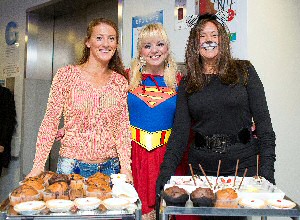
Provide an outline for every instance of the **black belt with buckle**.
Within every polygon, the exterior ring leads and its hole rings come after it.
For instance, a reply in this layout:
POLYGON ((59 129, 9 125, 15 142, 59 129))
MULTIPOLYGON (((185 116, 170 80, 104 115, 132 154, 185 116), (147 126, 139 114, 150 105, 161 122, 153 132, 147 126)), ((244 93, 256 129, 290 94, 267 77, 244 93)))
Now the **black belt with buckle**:
POLYGON ((195 138, 195 143, 194 148, 196 149, 205 148, 217 153, 226 153, 228 147, 232 145, 237 143, 241 143, 245 144, 249 142, 251 139, 251 133, 250 129, 246 128, 244 128, 239 131, 237 135, 216 134, 210 135, 205 135, 198 133, 196 133, 195 138))

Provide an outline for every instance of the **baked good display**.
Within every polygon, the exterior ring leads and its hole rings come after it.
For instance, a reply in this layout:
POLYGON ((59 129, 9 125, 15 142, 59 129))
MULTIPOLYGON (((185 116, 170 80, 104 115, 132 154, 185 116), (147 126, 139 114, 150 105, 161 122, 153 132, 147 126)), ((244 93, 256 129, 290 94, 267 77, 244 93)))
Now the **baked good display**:
POLYGON ((44 182, 43 179, 42 179, 38 177, 31 177, 27 178, 20 183, 21 184, 25 184, 31 186, 35 189, 40 192, 41 191, 45 189, 44 184, 43 186, 44 182))
POLYGON ((265 201, 261 199, 249 198, 244 198, 242 199, 238 202, 238 203, 240 207, 247 208, 251 208, 258 209, 265 208, 266 206, 266 205, 265 201))
POLYGON ((40 199, 40 195, 38 191, 29 185, 24 184, 22 185, 21 185, 17 188, 13 190, 9 196, 10 203, 13 207, 14 206, 19 203, 29 201, 38 200, 40 199))
POLYGON ((190 198, 193 203, 194 208, 195 207, 199 207, 204 206, 209 207, 214 206, 215 200, 215 195, 212 189, 208 188, 204 188, 198 187, 190 194, 190 198))
POLYGON ((70 184, 70 188, 75 190, 76 189, 83 189, 84 183, 84 177, 80 176, 82 175, 76 174, 69 174, 68 177, 69 175, 70 184))
POLYGON ((56 182, 50 185, 44 190, 43 195, 43 200, 46 201, 50 200, 51 199, 69 199, 69 187, 67 183, 65 182, 56 182))
POLYGON ((48 181, 49 185, 51 185, 57 182, 66 182, 69 186, 70 181, 69 176, 65 174, 59 174, 55 173, 55 174, 51 176, 51 177, 48 181))
POLYGON ((268 205, 272 208, 281 209, 291 209, 295 207, 296 205, 295 203, 289 200, 285 199, 271 199, 267 201, 268 205))
POLYGON ((165 201, 167 206, 185 206, 186 203, 189 198, 189 196, 186 190, 177 186, 173 186, 166 189, 162 192, 162 197, 165 201))
POLYGON ((89 197, 96 197, 102 200, 113 197, 112 196, 112 191, 110 187, 111 186, 105 185, 101 185, 97 186, 93 185, 91 185, 87 187, 86 192, 86 196, 89 197))
POLYGON ((238 200, 237 202, 238 195, 236 191, 234 189, 230 188, 224 188, 226 189, 221 189, 217 191, 216 196, 216 200, 215 207, 224 208, 238 208, 238 200))

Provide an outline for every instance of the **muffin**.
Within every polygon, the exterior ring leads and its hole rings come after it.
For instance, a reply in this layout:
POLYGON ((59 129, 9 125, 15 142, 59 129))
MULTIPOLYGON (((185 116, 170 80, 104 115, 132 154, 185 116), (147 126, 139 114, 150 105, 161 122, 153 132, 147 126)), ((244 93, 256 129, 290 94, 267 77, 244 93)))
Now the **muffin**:
POLYGON ((32 187, 38 191, 40 192, 41 191, 45 189, 43 188, 45 188, 43 184, 44 184, 44 183, 43 179, 42 179, 38 177, 31 177, 27 178, 20 183, 23 184, 28 185, 32 187))
POLYGON ((101 185, 105 184, 109 185, 111 180, 110 181, 110 177, 108 175, 98 172, 97 173, 91 176, 86 180, 86 184, 89 185, 101 185))
POLYGON ((72 201, 76 199, 77 198, 81 198, 85 196, 84 190, 82 188, 80 189, 72 189, 72 187, 69 191, 69 197, 71 201, 72 199, 72 201))
POLYGON ((185 206, 186 203, 189 198, 189 196, 186 190, 181 188, 177 186, 173 186, 166 189, 162 192, 162 197, 165 201, 167 206, 185 206))
POLYGON ((214 206, 215 200, 215 195, 213 191, 209 188, 204 188, 198 187, 200 188, 196 188, 190 195, 190 198, 193 203, 193 206, 196 207, 202 207, 200 206, 210 207, 214 206))
POLYGON ((95 186, 96 185, 91 185, 87 187, 86 194, 87 197, 96 197, 102 200, 113 197, 112 196, 112 192, 111 188, 107 185, 95 186))
POLYGON ((31 186, 24 184, 20 186, 12 191, 12 192, 9 196, 10 204, 13 206, 17 204, 22 202, 38 200, 40 199, 40 195, 38 191, 31 186))
POLYGON ((55 173, 55 174, 51 176, 51 177, 48 181, 49 185, 51 185, 57 182, 66 182, 69 186, 70 181, 69 176, 65 174, 59 174, 55 173))
POLYGON ((65 182, 57 182, 55 183, 50 185, 44 190, 43 195, 43 200, 46 201, 50 200, 51 199, 69 199, 69 187, 67 183, 65 182))
POLYGON ((55 173, 51 171, 45 171, 41 173, 38 177, 42 179, 44 183, 45 186, 48 186, 49 185, 48 181, 55 173))
POLYGON ((76 190, 79 189, 83 189, 84 183, 84 177, 80 176, 82 175, 76 174, 69 174, 68 177, 69 175, 70 185, 70 189, 76 190))
POLYGON ((225 188, 227 189, 222 189, 217 191, 216 196, 216 200, 215 207, 224 208, 238 208, 238 195, 236 191, 234 189, 230 188, 225 188))

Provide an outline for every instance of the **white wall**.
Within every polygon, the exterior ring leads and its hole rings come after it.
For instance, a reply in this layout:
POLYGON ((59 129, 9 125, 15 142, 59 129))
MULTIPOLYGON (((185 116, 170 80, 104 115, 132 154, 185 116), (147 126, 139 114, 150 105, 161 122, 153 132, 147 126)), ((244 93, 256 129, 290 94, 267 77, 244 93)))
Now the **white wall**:
MULTIPOLYGON (((277 156, 275 177, 279 188, 300 204, 300 191, 299 187, 300 177, 298 169, 299 165, 299 155, 298 146, 300 142, 300 118, 298 115, 300 112, 300 105, 298 100, 300 76, 297 71, 300 69, 299 58, 300 45, 299 41, 300 25, 300 0, 248 0, 248 52, 249 58, 256 68, 264 84, 268 102, 273 124, 277 137, 277 146, 276 150, 277 156)), ((141 15, 145 15, 154 11, 163 9, 165 14, 165 24, 169 24, 166 28, 171 39, 171 45, 177 61, 183 61, 185 44, 188 34, 186 31, 174 33, 173 16, 173 1, 167 0, 155 0, 149 1, 125 0, 124 8, 123 43, 123 52, 124 62, 127 66, 130 62, 131 40, 131 20, 132 16, 141 15)), ((21 74, 24 70, 25 24, 25 9, 47 2, 46 0, 32 0, 20 1, 0 0, 0 48, 6 45, 3 38, 6 24, 12 20, 17 21, 19 25, 20 35, 20 60, 21 74)), ((22 101, 23 75, 16 78, 16 98, 18 114, 18 124, 20 120, 22 101)), ((194 10, 192 5, 188 5, 188 10, 194 10)), ((191 0, 187 0, 188 4, 194 2, 191 0)), ((20 134, 18 130, 17 137, 18 139, 20 134)), ((2 61, 2 57, 0 57, 0 66, 2 61)))
MULTIPOLYGON (((19 63, 20 71, 20 75, 15 77, 15 89, 14 87, 15 94, 15 98, 17 114, 17 121, 18 125, 14 136, 12 142, 12 156, 19 156, 21 141, 21 135, 22 113, 22 106, 23 90, 24 68, 24 62, 25 40, 26 18, 26 9, 33 7, 39 4, 45 3, 50 0, 31 0, 21 1, 19 0, 15 1, 5 0, 1 0, 0 3, 0 48, 5 48, 6 48, 5 37, 5 29, 8 22, 13 21, 17 22, 18 26, 19 34, 19 57, 20 65, 19 63)), ((2 70, 3 64, 3 58, 4 50, 2 49, 0 51, 0 70, 2 70)), ((2 73, 0 73, 0 78, 2 77, 2 73)))
POLYGON ((300 204, 300 189, 299 184, 300 180, 299 169, 299 163, 300 155, 299 151, 300 135, 300 106, 299 102, 300 86, 299 88, 300 76, 299 72, 300 66, 300 44, 299 40, 300 26, 300 0, 248 0, 248 51, 249 57, 259 74, 264 85, 273 125, 277 138, 276 142, 277 146, 276 148, 277 160, 275 164, 275 175, 277 186, 283 190, 288 195, 300 204))

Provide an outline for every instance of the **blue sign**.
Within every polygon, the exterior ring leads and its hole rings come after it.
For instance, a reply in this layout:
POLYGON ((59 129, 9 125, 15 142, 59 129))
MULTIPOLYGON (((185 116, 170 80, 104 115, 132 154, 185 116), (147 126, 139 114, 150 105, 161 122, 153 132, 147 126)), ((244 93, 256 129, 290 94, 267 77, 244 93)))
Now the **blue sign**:
POLYGON ((132 44, 131 57, 133 58, 135 55, 135 49, 138 35, 138 31, 144 26, 151 23, 159 23, 163 24, 163 10, 159 10, 161 11, 154 12, 154 13, 143 16, 136 16, 132 18, 132 44))
POLYGON ((6 44, 8 45, 12 45, 18 42, 18 40, 19 34, 17 29, 18 27, 16 22, 12 21, 8 23, 6 27, 5 34, 6 44))

